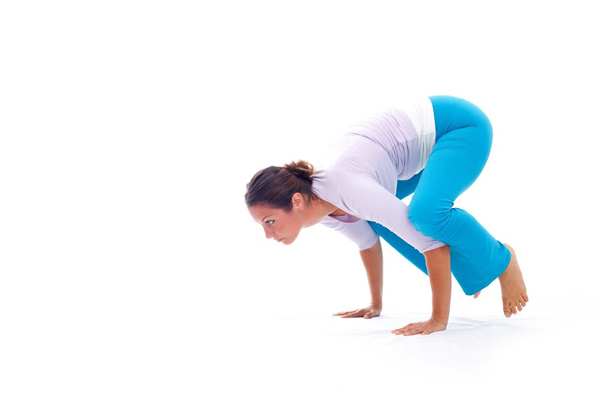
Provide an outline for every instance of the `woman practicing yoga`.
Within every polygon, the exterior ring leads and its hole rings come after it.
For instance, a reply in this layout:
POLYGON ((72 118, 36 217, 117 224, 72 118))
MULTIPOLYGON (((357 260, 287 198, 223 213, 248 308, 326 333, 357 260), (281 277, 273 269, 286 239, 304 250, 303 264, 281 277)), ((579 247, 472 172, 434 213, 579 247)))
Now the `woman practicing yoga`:
POLYGON ((367 308, 334 314, 344 317, 360 317, 369 318, 379 316, 382 308, 383 262, 380 236, 412 263, 428 275, 431 283, 433 304, 431 319, 394 330, 393 334, 427 334, 446 329, 449 318, 452 273, 465 293, 477 297, 480 291, 498 278, 502 292, 503 311, 507 318, 521 310, 528 301, 524 280, 513 248, 496 240, 470 213, 453 206, 455 201, 479 176, 489 156, 492 142, 492 127, 486 115, 475 105, 463 99, 447 96, 432 96, 387 111, 352 128, 345 137, 343 151, 326 170, 316 170, 306 161, 293 162, 282 167, 268 167, 256 173, 247 186, 245 202, 253 219, 263 227, 267 237, 286 244, 292 244, 302 228, 321 223, 342 233, 358 246, 370 286, 371 303, 367 308), (413 193, 409 206, 400 200, 413 193))

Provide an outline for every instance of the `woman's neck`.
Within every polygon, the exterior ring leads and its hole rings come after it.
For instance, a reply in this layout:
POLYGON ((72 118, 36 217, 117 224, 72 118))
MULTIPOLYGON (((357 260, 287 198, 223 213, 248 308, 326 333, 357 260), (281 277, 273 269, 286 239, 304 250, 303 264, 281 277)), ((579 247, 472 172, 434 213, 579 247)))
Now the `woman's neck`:
POLYGON ((330 215, 334 216, 349 215, 349 214, 342 210, 338 208, 336 208, 335 211, 329 214, 330 215))
POLYGON ((347 215, 348 213, 338 208, 334 205, 322 199, 319 199, 319 202, 322 206, 322 212, 319 214, 323 214, 322 215, 321 219, 326 216, 331 215, 336 216, 343 215, 347 215))

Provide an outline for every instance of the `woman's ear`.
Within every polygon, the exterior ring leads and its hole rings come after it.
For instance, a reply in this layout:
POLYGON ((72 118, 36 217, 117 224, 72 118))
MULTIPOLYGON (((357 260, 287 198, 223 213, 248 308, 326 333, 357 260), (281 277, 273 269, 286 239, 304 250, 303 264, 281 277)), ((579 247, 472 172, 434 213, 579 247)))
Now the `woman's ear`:
POLYGON ((294 208, 296 208, 301 211, 304 209, 305 204, 305 200, 301 193, 297 192, 292 196, 292 203, 294 208))

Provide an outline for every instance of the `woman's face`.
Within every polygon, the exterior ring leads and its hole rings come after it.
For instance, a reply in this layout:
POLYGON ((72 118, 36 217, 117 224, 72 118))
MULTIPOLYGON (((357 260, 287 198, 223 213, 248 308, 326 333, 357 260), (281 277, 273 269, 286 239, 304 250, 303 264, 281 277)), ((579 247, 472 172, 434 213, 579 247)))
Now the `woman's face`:
POLYGON ((265 205, 257 205, 248 207, 250 213, 254 220, 263 227, 267 239, 273 239, 284 244, 288 245, 294 242, 303 226, 303 222, 300 208, 295 204, 289 213, 281 209, 272 208, 265 205))

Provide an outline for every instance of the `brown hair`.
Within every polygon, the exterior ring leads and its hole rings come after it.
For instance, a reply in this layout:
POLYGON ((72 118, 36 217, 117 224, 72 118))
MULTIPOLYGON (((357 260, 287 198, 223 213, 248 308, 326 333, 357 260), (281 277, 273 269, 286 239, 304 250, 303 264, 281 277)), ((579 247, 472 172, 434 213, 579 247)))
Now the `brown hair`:
POLYGON ((271 166, 257 172, 246 186, 247 190, 245 197, 246 204, 248 207, 260 204, 265 204, 273 208, 282 209, 288 213, 292 208, 292 204, 291 200, 294 193, 300 193, 310 202, 314 196, 311 190, 312 186, 312 180, 315 172, 313 165, 303 160, 296 162, 292 162, 281 167, 271 166))

